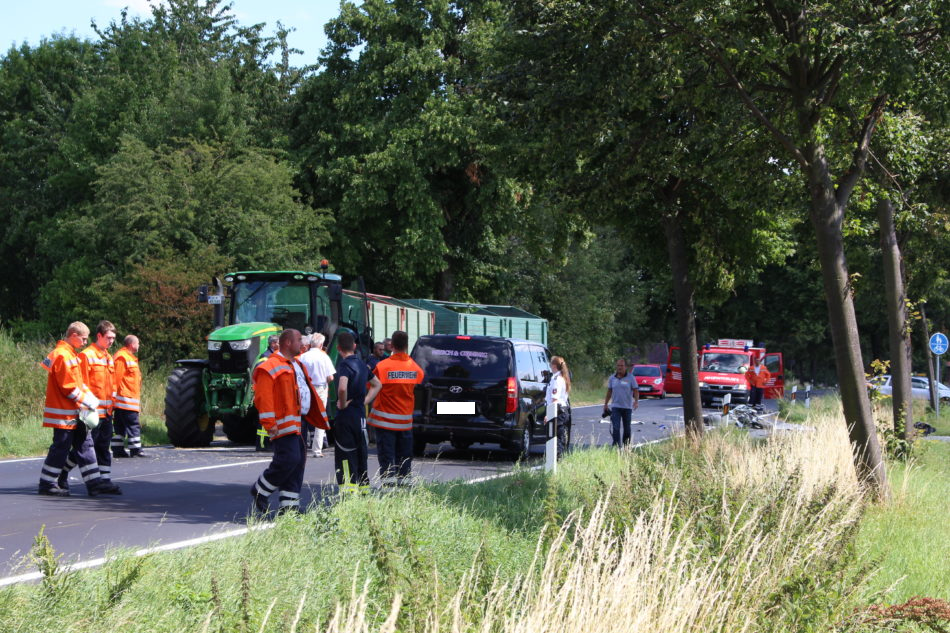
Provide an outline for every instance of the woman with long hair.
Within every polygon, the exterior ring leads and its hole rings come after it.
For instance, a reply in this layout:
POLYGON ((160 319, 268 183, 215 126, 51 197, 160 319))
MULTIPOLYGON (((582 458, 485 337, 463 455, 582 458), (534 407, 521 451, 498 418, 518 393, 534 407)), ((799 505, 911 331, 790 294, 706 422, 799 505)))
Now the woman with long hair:
POLYGON ((545 401, 546 405, 557 403, 556 429, 558 456, 562 455, 567 451, 570 440, 570 407, 568 395, 571 387, 570 373, 566 362, 561 356, 553 356, 550 361, 552 374, 548 382, 545 401))

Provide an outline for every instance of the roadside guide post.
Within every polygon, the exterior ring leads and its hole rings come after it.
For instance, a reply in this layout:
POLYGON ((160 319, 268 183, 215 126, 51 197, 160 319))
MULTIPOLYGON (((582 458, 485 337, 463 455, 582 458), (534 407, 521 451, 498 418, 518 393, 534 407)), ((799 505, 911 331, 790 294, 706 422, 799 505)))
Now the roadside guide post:
POLYGON ((934 387, 937 394, 935 401, 935 412, 938 418, 940 413, 940 399, 939 388, 941 384, 941 378, 940 374, 941 368, 941 362, 939 357, 946 353, 948 349, 948 339, 946 335, 938 332, 933 334, 929 340, 929 346, 930 350, 936 357, 935 383, 934 387))
POLYGON ((731 392, 724 395, 722 402, 722 416, 728 417, 731 403, 731 392))
POLYGON ((805 397, 804 404, 805 408, 810 408, 810 403, 811 387, 810 383, 805 383, 805 397))
POLYGON ((546 412, 546 416, 548 424, 548 439, 545 444, 545 472, 556 472, 557 460, 557 449, 556 428, 558 409, 557 403, 552 403, 547 406, 546 412))
POLYGON ((795 404, 797 399, 797 395, 798 385, 794 385, 792 388, 791 397, 791 402, 793 406, 795 404))

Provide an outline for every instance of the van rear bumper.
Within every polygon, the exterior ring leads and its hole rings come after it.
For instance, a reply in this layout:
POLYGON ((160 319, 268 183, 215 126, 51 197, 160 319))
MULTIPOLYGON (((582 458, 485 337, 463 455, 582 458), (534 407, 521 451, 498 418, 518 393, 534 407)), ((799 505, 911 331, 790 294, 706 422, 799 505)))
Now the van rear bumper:
POLYGON ((476 443, 496 443, 505 444, 520 440, 521 436, 521 430, 516 424, 516 416, 508 415, 502 423, 482 417, 475 417, 461 420, 456 416, 435 416, 415 416, 413 423, 413 436, 416 441, 424 440, 429 443, 436 443, 455 440, 476 443))

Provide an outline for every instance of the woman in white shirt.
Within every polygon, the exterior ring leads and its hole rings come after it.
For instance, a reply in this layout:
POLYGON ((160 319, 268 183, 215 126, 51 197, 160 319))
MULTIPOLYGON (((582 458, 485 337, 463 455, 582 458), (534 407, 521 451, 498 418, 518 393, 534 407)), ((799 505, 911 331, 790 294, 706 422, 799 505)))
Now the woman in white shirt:
POLYGON ((556 421, 556 432, 559 456, 563 455, 568 449, 570 437, 570 415, 569 394, 571 386, 569 370, 563 357, 555 356, 550 359, 550 366, 553 373, 547 385, 545 400, 546 406, 555 403, 559 406, 556 421))

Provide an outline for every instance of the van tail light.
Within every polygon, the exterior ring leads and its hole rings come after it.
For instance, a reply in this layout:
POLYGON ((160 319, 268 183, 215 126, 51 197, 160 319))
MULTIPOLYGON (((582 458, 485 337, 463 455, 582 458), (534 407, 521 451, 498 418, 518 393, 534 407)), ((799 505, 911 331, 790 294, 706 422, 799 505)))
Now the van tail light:
POLYGON ((517 387, 516 377, 508 377, 507 383, 506 413, 512 413, 516 412, 518 408, 517 387))

